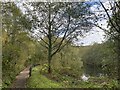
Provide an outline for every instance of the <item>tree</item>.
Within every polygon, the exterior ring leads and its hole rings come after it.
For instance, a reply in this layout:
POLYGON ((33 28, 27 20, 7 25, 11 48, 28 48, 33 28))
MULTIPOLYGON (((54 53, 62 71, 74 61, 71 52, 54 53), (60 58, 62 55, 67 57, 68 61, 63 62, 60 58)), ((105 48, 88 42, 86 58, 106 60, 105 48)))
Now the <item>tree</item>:
POLYGON ((78 35, 81 36, 84 34, 82 33, 88 32, 92 27, 92 25, 90 19, 91 19, 90 15, 93 13, 91 13, 88 5, 83 2, 79 3, 70 3, 72 2, 67 3, 63 2, 55 3, 46 2, 48 3, 36 2, 34 3, 29 3, 30 6, 34 8, 31 10, 27 9, 29 8, 26 3, 27 10, 28 10, 26 14, 30 15, 28 16, 32 21, 33 23, 32 27, 33 26, 32 30, 34 30, 34 37, 35 37, 39 40, 43 42, 43 43, 40 44, 47 49, 48 53, 48 72, 51 73, 51 61, 53 56, 58 52, 66 45, 69 43, 71 43, 73 39, 77 38, 78 35))
MULTIPOLYGON (((2 17, 3 15, 2 24, 2 28, 3 32, 6 32, 8 37, 9 37, 9 40, 7 40, 13 44, 14 44, 16 38, 15 38, 19 33, 26 32, 27 34, 28 30, 32 29, 31 28, 30 21, 27 19, 25 15, 23 15, 23 14, 19 8, 14 4, 16 3, 2 3, 2 17)), ((5 42, 7 42, 6 40, 5 42)))
POLYGON ((116 52, 115 54, 112 46, 114 46, 111 44, 114 44, 110 42, 112 41, 107 41, 101 44, 95 44, 91 46, 89 50, 84 54, 82 58, 84 66, 86 73, 90 74, 91 75, 95 75, 95 76, 100 74, 101 73, 108 76, 109 77, 113 79, 113 78, 116 79, 117 79, 117 61, 116 52))
POLYGON ((14 2, 5 2, 7 3, 2 2, 2 33, 2 64, 3 86, 8 86, 18 73, 23 69, 25 60, 27 59, 27 56, 31 40, 28 33, 31 27, 29 19, 26 18, 26 17, 16 5, 14 2))
MULTIPOLYGON (((117 66, 118 70, 118 77, 117 78, 119 86, 120 88, 120 1, 116 2, 114 2, 114 7, 112 8, 114 8, 111 19, 108 13, 109 21, 110 30, 109 34, 110 36, 114 41, 116 48, 116 52, 118 56, 117 60, 118 59, 117 63, 118 61, 118 68, 117 66)), ((106 12, 107 14, 107 11, 106 12)))
POLYGON ((118 78, 118 82, 120 85, 120 27, 119 22, 120 24, 120 17, 119 19, 120 15, 120 1, 114 1, 116 0, 110 1, 109 2, 109 8, 106 8, 106 7, 103 2, 102 2, 99 0, 100 5, 101 5, 104 10, 105 14, 103 15, 106 15, 108 18, 108 26, 110 27, 109 30, 107 30, 101 27, 102 26, 95 25, 97 26, 105 31, 109 38, 110 39, 111 39, 114 44, 114 45, 116 48, 115 52, 116 52, 118 56, 117 60, 118 58, 118 66, 117 64, 118 71, 118 75, 117 80, 118 78), (112 16, 109 12, 110 9, 112 12, 112 16))

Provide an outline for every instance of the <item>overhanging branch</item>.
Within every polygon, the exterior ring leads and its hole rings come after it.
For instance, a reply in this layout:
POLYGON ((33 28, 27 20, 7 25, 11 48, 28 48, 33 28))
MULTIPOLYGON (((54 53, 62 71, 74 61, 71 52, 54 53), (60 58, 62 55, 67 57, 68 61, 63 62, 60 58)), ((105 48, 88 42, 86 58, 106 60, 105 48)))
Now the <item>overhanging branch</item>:
POLYGON ((41 37, 39 37, 38 34, 34 34, 37 35, 37 37, 41 39, 46 45, 50 45, 41 37))
MULTIPOLYGON (((58 45, 57 43, 58 47, 55 52, 53 52, 51 56, 52 56, 58 52, 62 44, 66 37, 67 33, 69 29, 70 21, 70 16, 69 14, 68 21, 67 30, 66 30, 64 35, 62 39, 58 45)), ((53 46, 53 47, 57 47, 55 46, 57 45, 53 46)))
POLYGON ((100 2, 100 3, 105 11, 108 17, 110 22, 113 27, 113 29, 114 27, 116 31, 120 33, 120 30, 116 28, 116 27, 112 21, 110 16, 108 12, 107 11, 107 10, 101 1, 100 2))

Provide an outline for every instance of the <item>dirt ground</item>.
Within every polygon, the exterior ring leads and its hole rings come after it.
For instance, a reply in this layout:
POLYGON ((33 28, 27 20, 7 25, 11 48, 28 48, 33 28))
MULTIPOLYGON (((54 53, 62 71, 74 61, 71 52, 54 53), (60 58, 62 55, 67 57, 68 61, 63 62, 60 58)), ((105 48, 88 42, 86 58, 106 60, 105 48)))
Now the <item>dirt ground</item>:
POLYGON ((29 76, 29 68, 31 67, 28 67, 26 68, 22 71, 20 73, 17 77, 16 75, 16 79, 13 83, 11 87, 12 88, 26 88, 26 82, 29 76))

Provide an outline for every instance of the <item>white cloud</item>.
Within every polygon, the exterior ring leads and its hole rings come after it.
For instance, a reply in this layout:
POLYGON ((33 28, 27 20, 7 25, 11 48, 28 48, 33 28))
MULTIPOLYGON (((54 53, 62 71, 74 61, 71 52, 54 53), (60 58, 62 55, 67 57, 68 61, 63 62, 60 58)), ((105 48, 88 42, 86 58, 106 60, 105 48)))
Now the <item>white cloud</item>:
MULTIPOLYGON (((93 27, 93 30, 88 33, 86 37, 82 38, 79 38, 79 40, 75 42, 77 45, 81 45, 79 44, 83 43, 83 45, 90 45, 96 42, 97 43, 101 43, 106 40, 105 37, 105 32, 99 28, 97 27, 93 27)), ((101 6, 98 7, 98 5, 93 5, 91 8, 91 10, 95 12, 97 17, 99 14, 103 14, 106 15, 106 19, 102 19, 101 21, 98 21, 98 25, 102 27, 103 28, 108 29, 107 26, 108 17, 107 16, 105 12, 104 11, 103 7, 101 6), (103 12, 98 12, 101 11, 103 12), (99 7, 99 11, 98 9, 99 7)), ((103 0, 101 0, 103 3, 106 9, 110 8, 110 6, 109 1, 103 0)), ((110 16, 111 15, 111 11, 109 11, 110 16)), ((98 1, 96 0, 95 0, 93 1, 98 1)))
MULTIPOLYGON (((76 42, 74 43, 79 44, 84 43, 84 45, 94 44, 92 43, 96 42, 100 43, 105 40, 104 37, 105 34, 104 31, 103 31, 96 27, 94 27, 92 31, 88 33, 87 33, 86 37, 82 38, 78 38, 80 39, 76 42)), ((101 7, 99 7, 99 10, 97 9, 98 7, 98 5, 93 5, 91 8, 92 11, 96 11, 96 15, 99 16, 97 15, 101 13, 97 12, 98 11, 101 10, 105 11, 104 10, 101 5, 101 7)), ((98 22, 100 26, 101 25, 101 23, 103 28, 107 28, 107 22, 105 21, 108 21, 104 19, 104 20, 98 22)), ((100 1, 104 2, 104 5, 107 9, 109 6, 109 2, 105 0, 102 0, 100 1)), ((18 5, 20 6, 18 7, 21 7, 24 12, 26 10, 23 10, 22 5, 22 3, 20 3, 24 1, 22 0, 18 5)), ((99 1, 97 0, 91 0, 92 1, 99 1)), ((16 0, 18 1, 20 0, 16 0)), ((34 1, 36 0, 32 0, 34 1)), ((88 1, 90 1, 88 0, 86 0, 88 1)), ((32 10, 32 7, 31 8, 32 10)))
POLYGON ((85 46, 86 45, 90 45, 96 42, 97 43, 101 43, 105 40, 105 36, 103 35, 105 35, 104 31, 103 31, 98 28, 94 28, 94 30, 88 33, 86 37, 82 38, 79 38, 79 40, 75 42, 78 46, 79 45, 83 44, 85 46))

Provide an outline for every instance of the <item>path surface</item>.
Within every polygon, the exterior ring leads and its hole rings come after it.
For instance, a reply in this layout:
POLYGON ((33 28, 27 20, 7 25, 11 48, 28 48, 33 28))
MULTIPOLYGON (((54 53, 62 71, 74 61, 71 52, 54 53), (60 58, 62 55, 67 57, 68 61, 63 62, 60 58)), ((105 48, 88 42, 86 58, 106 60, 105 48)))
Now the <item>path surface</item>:
POLYGON ((16 79, 13 83, 11 87, 12 88, 26 88, 26 82, 29 76, 29 68, 31 67, 28 67, 26 68, 22 71, 20 73, 17 77, 16 75, 16 79))

